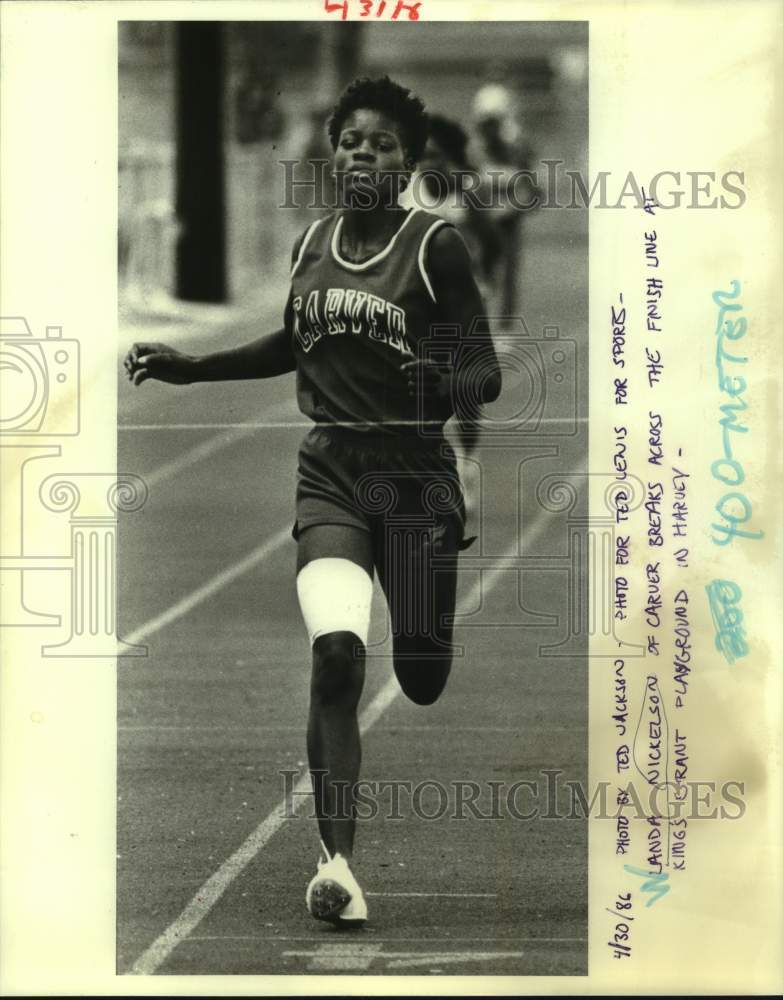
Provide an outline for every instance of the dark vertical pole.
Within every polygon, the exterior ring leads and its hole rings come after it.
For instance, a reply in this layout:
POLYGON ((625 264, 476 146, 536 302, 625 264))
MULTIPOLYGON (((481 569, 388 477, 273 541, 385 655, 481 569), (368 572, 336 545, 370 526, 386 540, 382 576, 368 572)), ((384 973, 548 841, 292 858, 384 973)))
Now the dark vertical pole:
POLYGON ((177 26, 177 47, 176 112, 177 116, 176 207, 180 230, 177 252, 176 296, 185 300, 207 302, 222 302, 226 301, 225 189, 223 139, 223 42, 221 25, 213 22, 179 22, 177 26))
POLYGON ((336 77, 337 91, 342 91, 358 74, 358 69, 362 59, 362 30, 365 26, 360 22, 349 21, 344 24, 335 24, 337 35, 335 49, 336 77))

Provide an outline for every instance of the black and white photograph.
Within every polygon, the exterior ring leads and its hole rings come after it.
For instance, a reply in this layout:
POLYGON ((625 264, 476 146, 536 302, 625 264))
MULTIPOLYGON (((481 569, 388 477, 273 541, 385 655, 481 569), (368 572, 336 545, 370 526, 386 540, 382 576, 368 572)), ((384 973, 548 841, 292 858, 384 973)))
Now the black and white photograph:
POLYGON ((781 865, 780 481, 778 323, 783 307, 779 141, 783 87, 783 0, 561 0, 164 0, 0 0, 0 994, 7 996, 779 995, 783 984, 781 865))
POLYGON ((118 617, 130 654, 121 661, 118 685, 117 972, 144 974, 584 975, 587 970, 587 822, 579 797, 586 787, 587 737, 585 538, 587 442, 587 205, 576 200, 586 169, 588 130, 588 35, 586 22, 395 24, 379 18, 344 22, 123 22, 119 24, 119 328, 127 349, 118 400, 118 468, 141 477, 149 491, 143 510, 120 517, 118 617))

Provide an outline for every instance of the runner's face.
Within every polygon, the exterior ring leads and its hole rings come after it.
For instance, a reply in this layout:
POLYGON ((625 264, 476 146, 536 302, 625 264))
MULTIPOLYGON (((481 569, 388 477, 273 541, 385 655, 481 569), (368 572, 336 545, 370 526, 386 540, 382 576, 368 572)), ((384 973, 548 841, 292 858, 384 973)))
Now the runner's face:
POLYGON ((346 194, 356 191, 386 191, 390 193, 395 190, 394 178, 409 177, 410 171, 398 124, 379 111, 367 109, 357 109, 344 120, 335 154, 334 163, 335 173, 344 182, 346 194))

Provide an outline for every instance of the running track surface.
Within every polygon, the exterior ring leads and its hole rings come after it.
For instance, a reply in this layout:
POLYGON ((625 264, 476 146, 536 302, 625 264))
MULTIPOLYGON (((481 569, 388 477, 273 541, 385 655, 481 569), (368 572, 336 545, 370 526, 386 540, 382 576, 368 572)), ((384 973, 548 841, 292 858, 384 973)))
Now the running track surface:
MULTIPOLYGON (((370 920, 363 930, 345 934, 311 920, 304 907, 304 888, 314 871, 319 842, 304 778, 309 648, 296 604, 292 523, 295 455, 306 427, 295 409, 291 376, 265 382, 180 387, 120 385, 119 470, 144 476, 151 490, 143 510, 120 519, 120 635, 148 647, 148 656, 120 660, 118 699, 117 967, 120 974, 579 975, 587 971, 587 832, 584 820, 512 818, 501 802, 502 819, 454 818, 454 787, 444 817, 427 821, 412 814, 411 795, 402 790, 396 818, 390 818, 390 792, 378 795, 379 815, 359 824, 355 871, 368 896, 370 920), (295 816, 280 807, 295 781, 295 816)), ((461 610, 475 609, 481 591, 482 613, 455 635, 464 648, 441 701, 426 709, 407 702, 394 685, 385 634, 385 613, 376 591, 371 636, 378 655, 370 658, 361 709, 366 730, 362 776, 369 781, 478 781, 480 812, 491 813, 489 782, 542 781, 542 769, 561 770, 559 804, 568 812, 565 781, 585 780, 587 764, 587 665, 582 657, 542 657, 537 650, 565 635, 567 577, 561 572, 524 571, 521 578, 526 609, 557 616, 558 627, 500 628, 480 622, 520 623, 517 573, 490 568, 482 575, 465 568, 460 581, 461 610)), ((586 246, 536 245, 532 227, 523 273, 524 315, 533 336, 552 323, 577 342, 577 357, 586 358, 586 246)), ((574 407, 569 395, 549 398, 547 416, 556 418, 535 441, 559 452, 524 466, 522 553, 561 556, 568 545, 565 518, 537 505, 533 490, 541 475, 582 471, 586 464, 586 422, 571 437, 551 436, 574 407)), ((485 555, 513 552, 518 530, 516 471, 507 451, 483 449, 486 488, 479 542, 485 555)), ((271 313, 227 330, 157 329, 152 336, 198 352, 246 340, 277 324, 271 313)), ((421 789, 421 809, 436 814, 439 794, 421 789)), ((509 380, 504 405, 530 387, 509 380)), ((579 363, 577 379, 584 404, 587 366, 579 363)))

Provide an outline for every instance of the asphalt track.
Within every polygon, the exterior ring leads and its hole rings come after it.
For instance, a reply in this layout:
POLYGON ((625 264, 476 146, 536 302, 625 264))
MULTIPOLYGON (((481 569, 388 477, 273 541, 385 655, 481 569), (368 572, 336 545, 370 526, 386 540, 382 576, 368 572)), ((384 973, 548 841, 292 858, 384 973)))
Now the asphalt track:
MULTIPOLYGON (((119 398, 119 470, 143 475, 151 491, 143 510, 121 518, 119 552, 121 636, 148 647, 148 656, 121 660, 118 685, 117 967, 120 974, 575 975, 587 972, 587 823, 571 818, 517 819, 500 799, 501 818, 479 818, 456 806, 454 781, 479 782, 478 811, 491 817, 491 781, 504 790, 519 780, 542 780, 542 771, 562 771, 558 802, 569 812, 564 782, 584 779, 587 765, 587 676, 583 657, 541 657, 539 646, 557 641, 567 614, 565 574, 528 570, 521 574, 525 608, 556 616, 562 627, 520 626, 519 574, 490 559, 479 573, 476 551, 460 577, 460 609, 482 611, 458 627, 455 639, 464 646, 442 699, 429 709, 415 706, 397 691, 389 662, 384 603, 376 592, 366 684, 361 707, 365 732, 362 777, 370 782, 404 782, 395 812, 388 792, 377 795, 377 814, 359 824, 355 871, 368 896, 370 919, 363 930, 344 933, 311 920, 304 906, 304 889, 315 868, 319 840, 306 790, 305 745, 310 653, 295 599, 292 524, 295 454, 307 425, 295 409, 291 377, 276 380, 174 388, 151 383, 135 390, 122 380, 119 398), (444 816, 428 820, 444 803, 427 781, 442 783, 449 796, 444 816), (408 789, 419 786, 418 810, 408 789)), ((530 243, 524 314, 531 332, 551 323, 586 348, 586 294, 580 277, 586 249, 530 243)), ((557 445, 558 455, 529 463, 532 479, 524 486, 522 548, 525 555, 561 554, 567 546, 564 519, 533 501, 537 477, 585 468, 587 423, 578 423, 575 437, 551 437, 565 413, 551 414, 537 441, 557 445)), ((486 485, 478 545, 486 557, 517 554, 517 486, 507 451, 488 448, 481 451, 486 485)), ((263 315, 225 330, 188 325, 154 331, 153 337, 201 350, 248 339, 274 324, 276 317, 263 315)), ((584 400, 585 371, 577 374, 584 400)))

